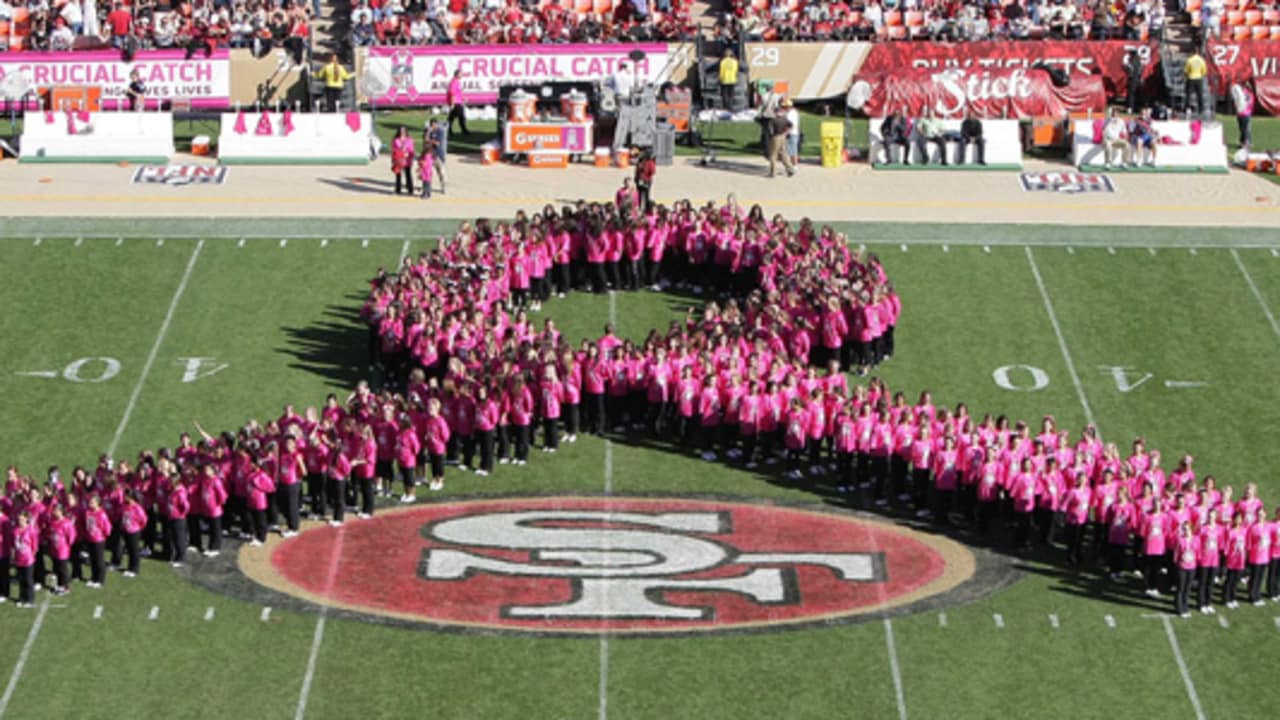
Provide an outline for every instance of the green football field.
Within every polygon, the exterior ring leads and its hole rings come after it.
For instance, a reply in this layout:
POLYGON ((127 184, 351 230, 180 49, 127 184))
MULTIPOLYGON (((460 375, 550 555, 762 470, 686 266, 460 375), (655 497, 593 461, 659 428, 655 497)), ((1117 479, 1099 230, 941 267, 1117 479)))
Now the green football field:
MULTIPOLYGON (((1117 587, 1094 569, 1068 570, 1059 550, 1004 559, 1020 573, 1012 585, 968 604, 826 627, 752 634, 649 638, 555 638, 438 632, 265 606, 209 591, 152 560, 133 581, 114 574, 98 592, 76 585, 68 597, 39 596, 33 611, 0 605, 0 719, 236 716, 252 718, 409 717, 542 720, 614 719, 1115 717, 1250 718, 1270 716, 1280 703, 1274 672, 1280 657, 1280 604, 1171 619, 1172 603, 1145 597, 1136 578, 1117 587)), ((895 357, 877 371, 896 390, 933 392, 937 402, 1034 422, 1049 413, 1074 434, 1088 421, 1123 448, 1141 434, 1171 462, 1186 451, 1195 454, 1197 471, 1236 486, 1258 481, 1269 507, 1280 500, 1280 447, 1273 438, 1280 421, 1280 230, 1134 229, 863 224, 841 228, 882 258, 904 301, 895 357)), ((244 221, 10 221, 0 228, 0 461, 42 478, 47 465, 92 465, 102 451, 131 459, 140 448, 171 444, 197 420, 212 430, 276 416, 285 403, 310 406, 366 377, 365 332, 356 315, 373 272, 425 247, 455 223, 244 221)), ((452 472, 444 493, 419 492, 425 502, 482 494, 698 494, 809 503, 838 502, 764 472, 747 472, 623 436, 584 438, 553 456, 534 452, 527 467, 502 466, 487 480, 452 472)), ((575 294, 544 307, 570 338, 596 337, 612 316, 623 335, 635 338, 682 315, 690 299, 642 291, 605 298, 575 294)))

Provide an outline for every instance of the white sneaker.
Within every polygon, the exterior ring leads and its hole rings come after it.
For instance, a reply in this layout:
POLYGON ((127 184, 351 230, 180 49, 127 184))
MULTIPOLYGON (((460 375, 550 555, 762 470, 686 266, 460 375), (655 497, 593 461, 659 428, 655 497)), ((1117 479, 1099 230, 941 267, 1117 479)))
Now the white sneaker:
POLYGON ((98 589, 102 587, 101 583, 90 581, 85 584, 87 588, 98 589))
POLYGON ((360 519, 369 519, 373 516, 365 512, 364 514, 363 512, 357 514, 357 518, 360 519))
POLYGON ((330 527, 338 528, 342 527, 344 523, 342 521, 332 520, 328 523, 330 527))
POLYGON ((527 465, 527 461, 522 459, 523 460, 519 460, 515 461, 515 465, 523 466, 527 465))
POLYGON ((1180 615, 1180 617, 1184 619, 1188 619, 1192 616, 1190 612, 1185 612, 1180 615))
POLYGON ((184 563, 180 562, 174 562, 170 564, 174 568, 182 568, 184 567, 184 563))
POLYGON ((576 442, 577 438, 577 434, 566 435, 566 442, 572 443, 576 442))
POLYGON ((264 543, 263 542, 256 539, 252 541, 251 540, 250 546, 253 547, 262 547, 264 543))
POLYGON ((475 474, 480 477, 484 477, 489 475, 488 471, 481 469, 475 470, 475 474))
POLYGON ((210 550, 205 553, 205 557, 214 558, 219 557, 221 553, 219 550, 210 550))
POLYGON ((136 573, 127 570, 122 573, 123 577, 128 578, 132 578, 136 577, 136 573))
POLYGON ((1216 614, 1216 608, 1210 605, 1207 609, 1207 614, 1216 614))
POLYGON ((1210 610, 1206 607, 1201 607, 1200 606, 1199 611, 1202 615, 1208 615, 1210 610))
POLYGON ((1256 607, 1261 607, 1265 605, 1265 601, 1259 599, 1252 604, 1256 607))
POLYGON ((400 497, 400 502, 403 504, 408 504, 414 502, 416 496, 408 494, 405 494, 400 497))
POLYGON ((460 463, 457 465, 457 469, 466 472, 470 472, 471 470, 470 466, 460 463))
POLYGON ((508 458, 504 457, 499 459, 499 464, 508 464, 511 462, 508 458))
POLYGON ((281 533, 282 538, 288 539, 297 536, 298 532, 291 530, 286 530, 281 533))

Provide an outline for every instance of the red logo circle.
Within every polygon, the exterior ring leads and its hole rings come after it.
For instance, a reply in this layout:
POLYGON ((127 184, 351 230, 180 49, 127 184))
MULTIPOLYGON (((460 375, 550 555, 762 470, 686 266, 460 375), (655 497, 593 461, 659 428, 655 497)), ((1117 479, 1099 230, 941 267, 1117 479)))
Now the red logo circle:
POLYGON ((257 582, 312 603, 429 625, 522 632, 643 634, 716 631, 829 621, 886 610, 952 590, 974 574, 974 556, 952 540, 852 515, 805 508, 744 502, 677 498, 551 497, 447 502, 392 511, 338 528, 316 527, 270 548, 270 563, 240 560, 241 569, 257 582))

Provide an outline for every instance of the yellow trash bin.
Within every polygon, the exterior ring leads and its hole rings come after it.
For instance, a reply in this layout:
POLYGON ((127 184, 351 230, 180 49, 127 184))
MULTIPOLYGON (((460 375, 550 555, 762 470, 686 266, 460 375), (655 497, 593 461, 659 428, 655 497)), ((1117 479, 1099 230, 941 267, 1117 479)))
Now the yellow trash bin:
POLYGON ((820 127, 821 147, 821 163, 824 168, 832 168, 839 167, 841 163, 844 137, 842 122, 823 122, 820 127))

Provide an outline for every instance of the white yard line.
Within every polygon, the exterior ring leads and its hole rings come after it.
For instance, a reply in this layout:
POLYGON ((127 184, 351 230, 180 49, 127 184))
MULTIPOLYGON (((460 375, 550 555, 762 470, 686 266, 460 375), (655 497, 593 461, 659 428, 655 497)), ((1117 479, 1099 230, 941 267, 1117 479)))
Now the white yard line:
POLYGON ((404 260, 408 255, 411 247, 411 240, 405 239, 403 243, 396 269, 397 273, 402 266, 403 266, 404 260))
POLYGON ((893 680, 899 720, 907 720, 908 716, 905 704, 904 690, 896 648, 891 620, 886 616, 883 620, 885 632, 887 651, 893 680))
MULTIPOLYGON (((597 720, 607 720, 608 716, 609 658, 609 642, 608 631, 601 632, 599 646, 599 672, 597 720)), ((612 442, 606 438, 604 445, 604 491, 607 497, 612 495, 614 470, 613 461, 613 449, 612 442)), ((615 295, 610 295, 611 318, 614 313, 615 301, 615 295)))
MULTIPOLYGON (((327 617, 328 605, 322 605, 313 635, 313 639, 301 688, 299 699, 294 718, 300 720, 304 718, 316 670, 319 652, 322 645, 327 617)), ((325 591, 326 596, 331 592, 337 576, 345 535, 345 528, 339 528, 331 556, 326 580, 325 591)))
POLYGON ((172 298, 160 329, 146 359, 141 373, 133 389, 123 415, 110 444, 106 451, 109 456, 114 455, 127 427, 144 385, 153 367, 164 339, 169 329, 180 300, 185 291, 205 241, 199 240, 196 245, 187 264, 180 282, 172 298))
POLYGON ((1182 653, 1169 615, 1162 615, 1160 619, 1163 624, 1170 645, 1172 650, 1188 696, 1196 716, 1197 720, 1205 720, 1206 716, 1201 705, 1194 683, 1190 675, 1189 670, 1182 653))
POLYGON ((1253 278, 1242 261, 1236 249, 1232 249, 1231 252, 1232 257, 1241 273, 1249 286, 1252 293, 1259 304, 1273 331, 1280 338, 1280 325, 1260 291, 1253 278))
POLYGON ((40 632, 49 607, 50 596, 46 595, 40 606, 3 694, 0 698, 0 719, 4 716, 24 669, 35 641, 40 632))
POLYGON ((1065 363, 1088 423, 1096 428, 1097 424, 1073 360, 1048 292, 1030 246, 1025 246, 1025 253, 1034 278, 1053 328, 1065 363))

